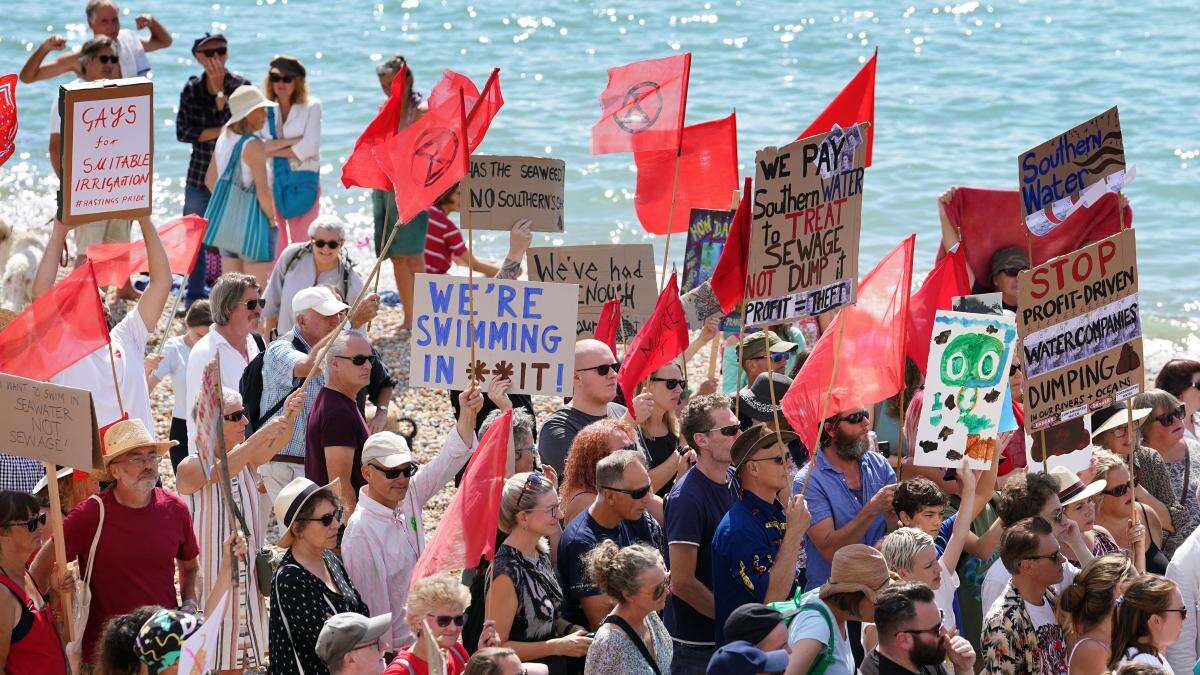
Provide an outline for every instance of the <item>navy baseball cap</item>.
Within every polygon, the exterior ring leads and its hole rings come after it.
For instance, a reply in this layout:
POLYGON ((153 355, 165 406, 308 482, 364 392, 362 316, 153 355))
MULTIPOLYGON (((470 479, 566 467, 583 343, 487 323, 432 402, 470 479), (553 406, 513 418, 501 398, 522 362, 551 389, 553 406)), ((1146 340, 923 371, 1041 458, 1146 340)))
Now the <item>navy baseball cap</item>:
POLYGON ((747 641, 734 641, 718 649, 710 660, 706 671, 707 675, 756 675, 760 673, 778 673, 786 671, 790 654, 782 649, 766 653, 747 641))
POLYGON ((206 43, 212 41, 218 41, 228 43, 224 35, 220 33, 210 33, 206 32, 204 35, 194 41, 192 48, 192 53, 196 54, 201 47, 206 43))

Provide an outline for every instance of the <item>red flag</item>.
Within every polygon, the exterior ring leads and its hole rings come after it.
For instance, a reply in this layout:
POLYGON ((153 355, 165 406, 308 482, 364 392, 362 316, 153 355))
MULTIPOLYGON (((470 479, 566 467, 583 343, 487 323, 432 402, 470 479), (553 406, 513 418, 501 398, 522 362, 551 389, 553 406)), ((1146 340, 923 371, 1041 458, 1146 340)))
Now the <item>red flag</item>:
POLYGON ((869 167, 872 163, 873 140, 875 135, 874 121, 876 68, 878 48, 875 53, 860 70, 805 130, 797 136, 797 140, 830 131, 835 124, 846 130, 860 122, 868 122, 870 126, 867 131, 865 166, 869 167))
POLYGON ((626 401, 632 411, 632 403, 638 384, 644 381, 657 369, 685 351, 688 343, 688 335, 684 313, 680 300, 676 276, 674 272, 662 291, 651 315, 627 346, 620 374, 620 384, 626 401))
POLYGON ((684 127, 681 152, 665 151, 637 151, 634 155, 637 171, 635 203, 639 220, 646 231, 655 234, 686 232, 689 224, 690 210, 695 208, 726 209, 732 192, 736 189, 738 176, 735 113, 727 117, 684 127), (677 179, 675 175, 677 155, 679 164, 677 179), (675 206, 673 216, 671 206, 674 192, 675 206))
MULTIPOLYGON (((125 243, 92 244, 87 250, 87 257, 93 262, 97 281, 101 287, 123 285, 133 274, 148 270, 147 251, 143 240, 125 243)), ((207 223, 203 216, 189 215, 172 221, 157 230, 167 254, 172 273, 187 276, 197 256, 207 223)))
POLYGON ((615 357, 617 353, 616 340, 617 329, 621 322, 620 300, 615 298, 604 303, 594 331, 594 338, 608 345, 615 357))
POLYGON ((396 135, 399 123, 404 117, 408 103, 405 91, 409 72, 406 66, 402 66, 393 79, 390 95, 388 99, 360 135, 350 155, 342 167, 341 182, 346 187, 360 187, 387 190, 391 190, 391 184, 372 156, 372 148, 396 135))
POLYGON ((0 167, 15 153, 15 140, 18 129, 18 123, 15 91, 18 79, 16 74, 0 76, 0 167))
POLYGON ((962 247, 958 245, 953 252, 941 258, 923 282, 919 290, 912 295, 909 303, 906 342, 906 355, 911 358, 924 375, 926 369, 935 311, 952 309, 952 297, 971 294, 971 289, 962 247))
POLYGON ((784 414, 807 448, 816 448, 818 426, 823 409, 826 417, 872 405, 897 393, 903 384, 903 368, 905 352, 905 326, 911 281, 915 235, 910 235, 878 263, 860 282, 857 304, 843 307, 825 330, 781 401, 784 414), (839 360, 836 374, 833 368, 835 351, 839 360))
POLYGON ((710 285, 724 313, 730 312, 744 297, 750 232, 752 179, 745 177, 740 201, 729 230, 725 243, 712 274, 710 285))
POLYGON ((11 321, 0 333, 0 372, 45 382, 109 342, 109 334, 92 264, 89 260, 42 295, 11 321))
POLYGON ((452 98, 460 98, 460 93, 466 104, 467 118, 466 125, 470 152, 474 151, 482 141, 488 130, 490 123, 504 103, 499 81, 499 67, 492 71, 487 80, 482 94, 468 77, 451 70, 444 71, 443 77, 431 92, 428 100, 430 108, 436 107, 452 98))
POLYGON ((491 560, 495 552, 495 541, 502 491, 505 480, 508 445, 511 431, 512 411, 508 410, 493 422, 475 449, 464 474, 462 482, 440 522, 432 541, 422 553, 411 576, 410 585, 421 579, 444 571, 466 569, 476 567, 482 557, 491 560))
POLYGON ((609 69, 607 86, 600 95, 602 111, 600 119, 592 128, 592 154, 641 151, 679 150, 681 146, 691 59, 691 53, 687 52, 676 56, 647 60, 609 69))

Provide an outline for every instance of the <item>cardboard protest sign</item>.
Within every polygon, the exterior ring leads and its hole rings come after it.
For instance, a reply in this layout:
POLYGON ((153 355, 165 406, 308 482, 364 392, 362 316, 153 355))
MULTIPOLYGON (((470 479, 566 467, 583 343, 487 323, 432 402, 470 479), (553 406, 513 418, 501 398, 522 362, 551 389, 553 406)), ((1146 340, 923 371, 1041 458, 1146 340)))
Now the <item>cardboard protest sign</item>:
POLYGON ((658 296, 652 244, 589 245, 558 247, 530 247, 527 253, 527 267, 529 278, 536 281, 578 284, 576 336, 580 338, 592 337, 604 303, 615 298, 621 301, 622 324, 620 334, 631 337, 647 319, 655 304, 658 296))
POLYGON ((150 215, 152 198, 153 156, 153 103, 152 84, 145 77, 61 85, 59 92, 59 109, 61 114, 62 172, 58 218, 68 226, 112 218, 136 218, 150 215))
POLYGON ((935 314, 923 403, 918 424, 914 463, 919 466, 960 467, 965 456, 973 469, 988 469, 997 450, 996 443, 1017 333, 1014 318, 938 310, 935 314))
POLYGON ((1113 108, 1023 153, 1018 156, 1018 172, 1023 212, 1027 227, 1035 235, 1042 236, 1055 228, 1080 205, 1089 206, 1107 191, 1120 191, 1132 178, 1132 171, 1127 176, 1122 136, 1117 107, 1113 108))
POLYGON ((748 263, 746 322, 747 327, 817 315, 854 302, 857 278, 866 126, 860 124, 846 131, 836 126, 832 131, 793 142, 785 147, 767 147, 757 152, 754 201, 748 263))
POLYGON ((532 221, 532 231, 549 232, 562 232, 564 228, 563 212, 565 183, 565 162, 560 159, 514 156, 472 155, 470 172, 465 182, 465 194, 461 197, 470 213, 471 228, 489 230, 509 230, 517 220, 526 218, 532 221))
POLYGON ((1021 338, 1026 390, 1026 429, 1037 430, 1088 414, 1097 409, 1140 393, 1144 379, 1134 230, 1127 230, 1023 272, 1019 276, 1020 294, 1016 321, 1021 338))
POLYGON ((216 462, 217 442, 215 435, 222 426, 218 421, 222 416, 223 402, 219 360, 214 359, 204 368, 200 391, 195 402, 194 413, 196 436, 193 442, 207 479, 211 479, 216 462))
POLYGON ((221 597, 212 613, 182 644, 177 672, 181 675, 204 675, 218 669, 219 665, 217 658, 221 646, 220 639, 230 594, 228 590, 221 597))
POLYGON ((686 292, 694 288, 711 276, 723 249, 734 214, 734 210, 692 209, 690 213, 688 235, 685 252, 680 290, 686 292))
POLYGON ((1041 471, 1043 466, 1049 471, 1058 466, 1062 466, 1073 472, 1077 473, 1090 467, 1092 452, 1090 416, 1082 416, 1031 434, 1026 433, 1025 442, 1027 457, 1027 465, 1041 471))
POLYGON ((471 314, 471 283, 464 277, 418 274, 415 280, 414 302, 415 306, 411 348, 410 386, 422 388, 467 389, 473 371, 476 382, 486 382, 497 376, 511 378, 513 393, 567 396, 572 394, 575 337, 577 285, 573 284, 529 282, 513 280, 483 279, 473 282, 474 315, 471 314), (471 364, 472 334, 474 338, 476 363, 471 364))
POLYGON ((102 454, 97 423, 90 393, 85 390, 72 388, 0 373, 0 437, 3 441, 4 452, 41 461, 88 471, 102 465, 102 454))

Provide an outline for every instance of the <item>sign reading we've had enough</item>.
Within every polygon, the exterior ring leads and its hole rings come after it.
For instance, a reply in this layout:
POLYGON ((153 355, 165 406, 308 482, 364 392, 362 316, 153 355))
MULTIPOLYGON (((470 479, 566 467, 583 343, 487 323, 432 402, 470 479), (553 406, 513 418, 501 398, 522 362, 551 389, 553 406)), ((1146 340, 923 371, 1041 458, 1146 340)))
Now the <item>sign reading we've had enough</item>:
POLYGON ((757 154, 747 282, 746 326, 754 326, 814 316, 854 302, 861 223, 862 191, 866 128, 863 124, 847 130, 839 128, 780 147, 763 148, 757 154))
POLYGON ((565 162, 559 159, 515 156, 472 155, 469 175, 466 181, 466 202, 472 228, 489 230, 509 230, 519 219, 530 219, 532 231, 549 232, 563 232, 564 225, 565 162))
POLYGON ((1078 417, 1141 392, 1144 382, 1135 239, 1133 230, 1127 230, 1021 273, 1019 279, 1020 294, 1017 315, 1018 332, 1021 336, 1026 388, 1026 427, 1034 431, 1078 417))
POLYGON ((61 85, 59 96, 62 148, 62 172, 59 219, 66 224, 72 225, 112 218, 136 218, 150 215, 152 199, 153 153, 153 103, 152 84, 145 77, 61 85))
POLYGON ((487 382, 497 377, 511 379, 513 393, 567 396, 572 394, 575 336, 577 287, 573 284, 527 282, 514 280, 482 279, 473 283, 461 276, 417 274, 413 291, 415 308, 411 347, 410 385, 422 388, 466 389, 473 375, 476 382, 487 382), (475 344, 475 363, 471 362, 471 343, 475 344))
POLYGON ((654 271, 652 244, 639 244, 590 245, 557 247, 534 247, 527 250, 527 266, 529 277, 539 281, 578 284, 577 312, 578 318, 576 333, 579 338, 592 337, 604 303, 613 299, 620 299, 622 319, 621 335, 632 336, 647 319, 656 303, 658 294, 654 271))
POLYGON ((0 373, 0 437, 4 444, 4 452, 86 471, 100 465, 100 450, 97 426, 90 393, 84 390, 56 385, 0 373))

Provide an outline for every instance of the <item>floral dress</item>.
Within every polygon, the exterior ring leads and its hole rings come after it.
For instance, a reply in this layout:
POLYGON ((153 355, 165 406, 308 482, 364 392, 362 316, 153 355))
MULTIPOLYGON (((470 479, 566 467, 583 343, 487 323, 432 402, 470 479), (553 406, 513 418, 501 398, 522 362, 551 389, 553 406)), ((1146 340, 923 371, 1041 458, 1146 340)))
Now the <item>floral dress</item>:
POLYGON ((1166 538, 1164 549, 1169 558, 1174 551, 1200 523, 1200 504, 1197 500, 1196 491, 1198 484, 1197 474, 1200 470, 1200 443, 1184 438, 1187 450, 1182 460, 1174 461, 1164 461, 1173 491, 1186 514, 1182 523, 1175 522, 1176 530, 1166 538))

